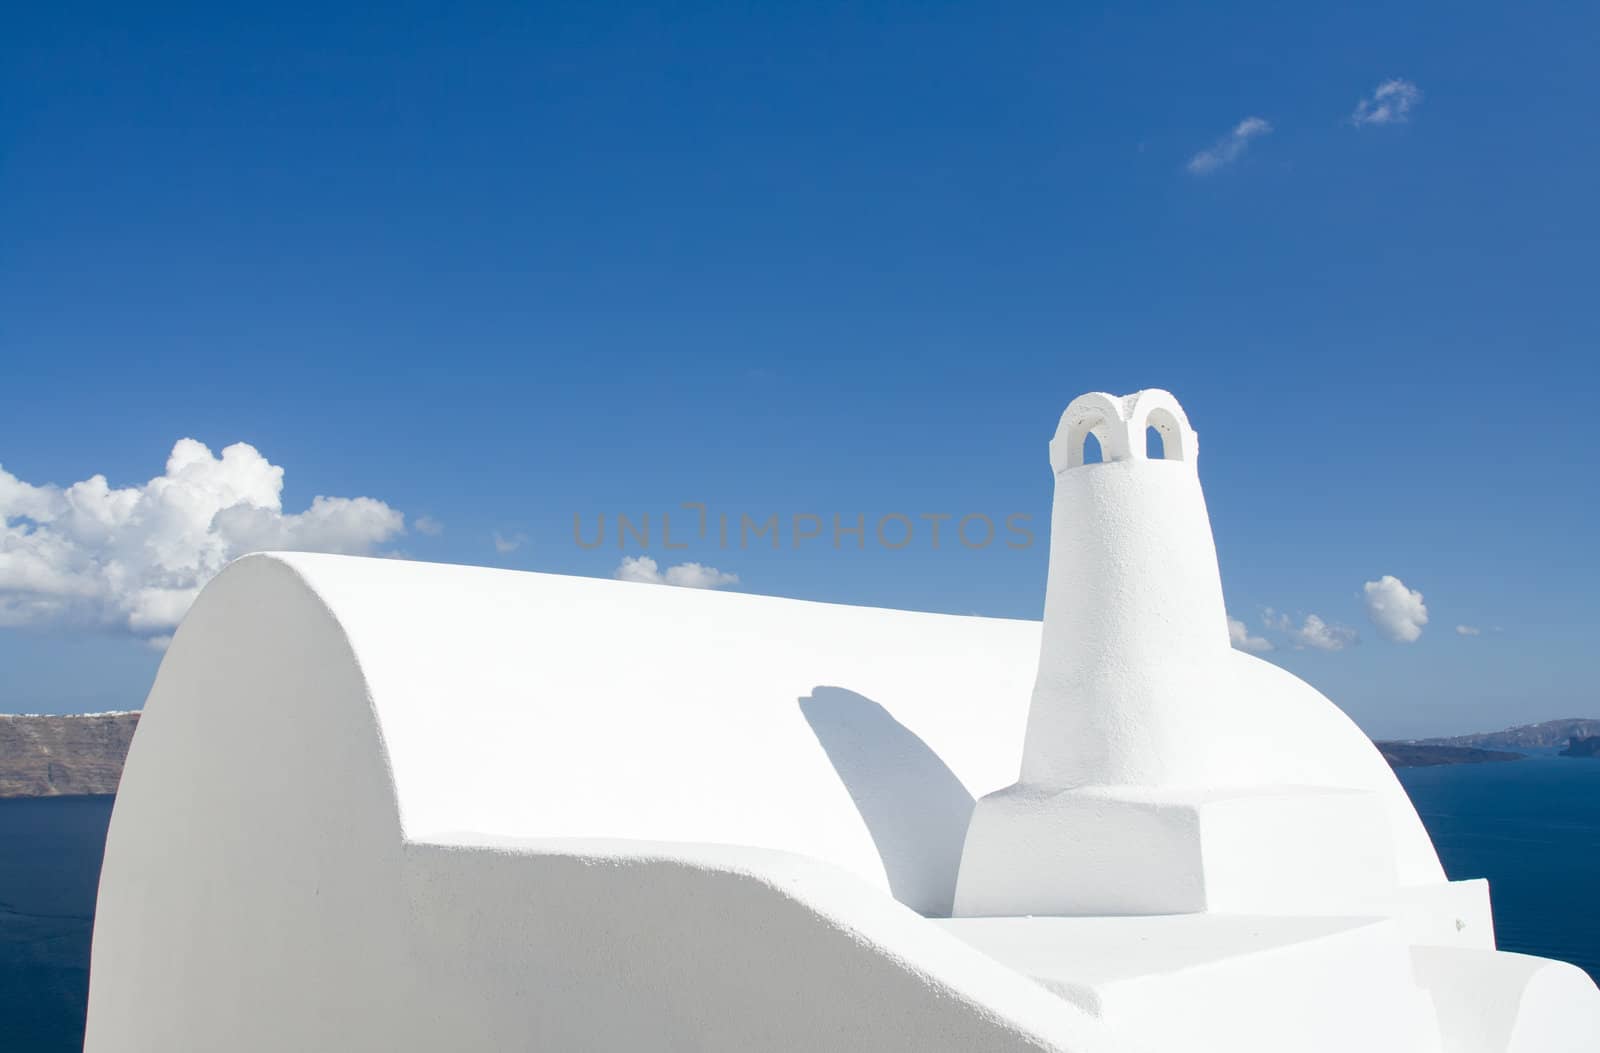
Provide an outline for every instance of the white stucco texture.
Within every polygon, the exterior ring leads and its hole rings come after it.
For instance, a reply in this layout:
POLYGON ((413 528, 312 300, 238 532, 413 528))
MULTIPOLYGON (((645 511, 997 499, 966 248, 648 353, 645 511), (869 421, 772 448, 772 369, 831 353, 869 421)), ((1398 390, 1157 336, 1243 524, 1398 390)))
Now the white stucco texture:
POLYGON ((1056 495, 1044 624, 853 607, 632 583, 353 557, 259 553, 232 564, 204 590, 170 644, 131 748, 107 840, 93 946, 86 1053, 320 1050, 1023 1050, 1565 1051, 1593 1021, 1600 994, 1572 966, 1495 952, 1486 886, 1446 880, 1417 816, 1371 744, 1330 701, 1279 668, 1230 649, 1192 427, 1170 394, 1075 400, 1051 449, 1056 495), (1144 457, 1144 423, 1161 430, 1170 461, 1144 457), (1099 434, 1107 462, 1081 464, 1085 432, 1099 434))

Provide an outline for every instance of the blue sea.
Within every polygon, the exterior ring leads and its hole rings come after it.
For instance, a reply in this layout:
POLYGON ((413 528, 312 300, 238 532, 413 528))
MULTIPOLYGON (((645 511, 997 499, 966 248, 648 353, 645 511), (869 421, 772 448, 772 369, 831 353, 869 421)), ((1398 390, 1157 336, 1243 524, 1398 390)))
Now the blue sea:
POLYGON ((1432 837, 1450 878, 1487 877, 1490 882, 1497 941, 1501 949, 1557 958, 1579 965, 1600 983, 1600 839, 1600 759, 1539 756, 1520 761, 1401 769, 1398 773, 1432 837))
MULTIPOLYGON (((1569 960, 1600 979, 1600 914, 1595 901, 1600 892, 1600 760, 1539 757, 1517 762, 1407 769, 1399 774, 1431 833, 1451 878, 1489 877, 1499 942, 1502 948, 1569 960)), ((109 797, 0 800, 0 1051, 7 1053, 76 1053, 81 1050, 94 896, 111 802, 109 797)))
POLYGON ((0 1051, 7 1053, 74 1053, 81 1050, 87 994, 90 939, 98 875, 112 803, 111 796, 0 800, 0 1051))

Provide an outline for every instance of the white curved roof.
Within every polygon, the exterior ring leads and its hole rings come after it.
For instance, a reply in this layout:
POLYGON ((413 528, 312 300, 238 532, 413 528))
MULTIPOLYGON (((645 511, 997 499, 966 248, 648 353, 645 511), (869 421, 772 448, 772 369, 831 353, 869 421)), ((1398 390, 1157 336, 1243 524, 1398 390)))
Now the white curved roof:
MULTIPOLYGON (((515 838, 595 837, 736 844, 796 852, 840 865, 926 914, 947 912, 973 800, 1016 779, 1039 644, 1039 623, 898 611, 503 570, 305 554, 257 555, 292 570, 338 619, 365 678, 391 769, 402 827, 411 840, 468 832, 515 838)), ((1237 750, 1253 781, 1278 768, 1282 781, 1375 787, 1392 798, 1406 881, 1442 880, 1432 848, 1387 766, 1344 715, 1296 677, 1239 653, 1240 692, 1217 717, 1217 739, 1194 748, 1237 750)))
MULTIPOLYGON (((373 559, 285 553, 248 558, 281 562, 327 605, 346 634, 368 686, 390 765, 403 829, 412 840, 464 832, 519 838, 596 837, 737 844, 798 852, 841 865, 926 913, 947 911, 973 798, 1010 783, 1016 775, 1039 635, 1038 623, 884 610, 583 578, 373 559)), ((285 591, 279 603, 304 602, 285 591)))

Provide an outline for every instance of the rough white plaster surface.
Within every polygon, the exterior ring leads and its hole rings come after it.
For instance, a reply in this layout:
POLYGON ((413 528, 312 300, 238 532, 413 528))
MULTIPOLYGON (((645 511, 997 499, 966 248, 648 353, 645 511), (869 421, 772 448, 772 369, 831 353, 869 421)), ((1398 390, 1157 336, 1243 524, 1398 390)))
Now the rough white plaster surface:
POLYGON ((93 947, 87 1053, 318 1050, 1263 1050, 1567 1049, 1596 1012, 1594 985, 1570 968, 1496 953, 1482 883, 1447 884, 1419 821, 1375 749, 1331 703, 1277 667, 1229 650, 1188 423, 1170 395, 1077 403, 1064 433, 1098 428, 1112 463, 1067 468, 1071 444, 1058 440, 1056 532, 1071 519, 1100 563, 1073 567, 1053 552, 1045 632, 1037 623, 942 616, 514 572, 329 556, 255 555, 236 562, 203 591, 167 652, 132 746, 108 837, 93 947), (1104 910, 1173 895, 1176 917, 951 918, 960 876, 964 896, 1013 896, 1017 913, 1082 914, 1091 889, 1104 910), (1043 802, 989 837, 973 801, 1002 791, 1043 802), (1136 464, 1144 409, 1183 462, 1136 464), (1116 522, 1147 538, 1126 551, 1093 533, 1116 522), (1088 632, 1093 660, 1055 638, 1064 623, 1088 632), (1059 481, 1080 471, 1076 503, 1063 510, 1059 481), (1104 626, 1075 612, 1075 602, 1111 612, 1104 626), (1146 522, 1165 509, 1183 529, 1146 522), (1170 576, 1135 565, 1159 557, 1170 576))

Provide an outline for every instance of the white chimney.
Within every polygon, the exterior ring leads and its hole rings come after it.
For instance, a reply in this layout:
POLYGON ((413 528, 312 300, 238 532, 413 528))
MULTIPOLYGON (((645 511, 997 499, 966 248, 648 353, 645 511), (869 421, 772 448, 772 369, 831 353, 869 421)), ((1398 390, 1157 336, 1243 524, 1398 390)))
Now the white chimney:
POLYGON ((1150 390, 1119 398, 1099 392, 1080 396, 1067 407, 1050 448, 1055 481, 1049 572, 1039 661, 1018 782, 977 802, 965 841, 954 904, 955 915, 1078 915, 1323 912, 1354 909, 1395 894, 1397 871, 1393 825, 1373 777, 1349 775, 1362 765, 1383 764, 1363 739, 1354 758, 1341 743, 1284 741, 1281 728, 1300 726, 1315 740, 1327 703, 1293 678, 1232 650, 1212 531, 1196 468, 1198 440, 1178 402, 1166 391, 1150 390), (1160 433, 1163 457, 1147 456, 1148 428, 1160 433), (1085 464, 1084 445, 1094 435, 1103 460, 1085 464), (1296 768, 1295 750, 1309 760, 1296 768))
POLYGON ((1212 531, 1196 468, 1198 440, 1177 400, 1163 390, 1148 390, 1122 398, 1094 392, 1075 399, 1064 412, 1050 449, 1055 485, 1042 645, 1022 765, 1021 783, 1060 789, 1095 784, 1182 784, 1207 780, 1206 758, 1195 750, 1194 730, 1205 725, 1204 684, 1231 650, 1212 531), (1147 456, 1147 427, 1161 434, 1164 458, 1152 460, 1147 456), (1091 433, 1099 441, 1103 462, 1084 464, 1084 445, 1091 433))

